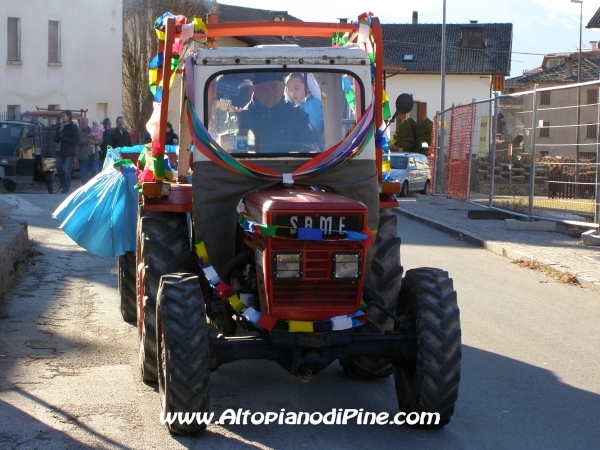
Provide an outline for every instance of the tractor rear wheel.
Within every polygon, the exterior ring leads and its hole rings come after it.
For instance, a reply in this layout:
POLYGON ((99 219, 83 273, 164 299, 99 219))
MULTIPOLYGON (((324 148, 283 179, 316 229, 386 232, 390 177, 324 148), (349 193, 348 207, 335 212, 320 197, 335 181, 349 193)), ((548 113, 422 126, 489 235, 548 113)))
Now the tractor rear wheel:
POLYGON ((137 317, 136 304, 136 257, 135 252, 130 251, 118 257, 118 285, 120 297, 120 307, 123 320, 127 322, 135 322, 137 317))
POLYGON ((140 342, 139 355, 140 370, 144 381, 156 382, 158 374, 156 357, 157 353, 156 340, 156 297, 159 287, 160 277, 165 274, 183 272, 189 272, 191 260, 189 234, 186 214, 165 212, 144 211, 139 226, 142 268, 141 272, 142 310, 138 321, 140 342))
MULTIPOLYGON (((380 304, 393 313, 396 309, 402 276, 403 268, 400 264, 400 250, 401 238, 397 236, 397 215, 390 209, 385 209, 380 212, 379 226, 373 247, 373 256, 370 276, 364 287, 364 297, 367 302, 374 301, 380 304)), ((344 358, 340 361, 347 376, 359 378, 368 378, 387 377, 393 373, 392 360, 366 356, 357 357, 344 358)), ((394 322, 391 318, 375 307, 370 307, 369 312, 369 320, 357 331, 363 333, 380 333, 393 330, 394 322)))
MULTIPOLYGON (((157 335, 158 351, 157 356, 159 371, 158 381, 163 417, 167 418, 167 414, 186 413, 209 413, 209 391, 210 369, 209 336, 205 305, 198 277, 193 274, 172 274, 161 277, 157 300, 157 335)), ((206 430, 206 424, 201 424, 195 419, 189 423, 182 423, 178 420, 166 424, 171 433, 189 435, 200 434, 206 430)))
POLYGON ((399 366, 394 368, 396 392, 400 411, 408 413, 413 412, 439 413, 440 419, 438 424, 418 424, 414 426, 442 427, 450 421, 458 394, 461 363, 461 337, 460 316, 457 300, 457 295, 453 288, 453 281, 444 270, 432 268, 420 268, 408 270, 402 284, 397 313, 410 317, 414 317, 416 333, 416 359, 409 367, 399 366))

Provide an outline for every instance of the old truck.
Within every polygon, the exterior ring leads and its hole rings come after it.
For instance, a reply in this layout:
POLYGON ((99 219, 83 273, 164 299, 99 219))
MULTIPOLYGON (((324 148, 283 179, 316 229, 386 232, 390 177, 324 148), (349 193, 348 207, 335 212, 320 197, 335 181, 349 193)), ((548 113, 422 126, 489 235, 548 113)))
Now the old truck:
MULTIPOLYGON (((61 111, 37 108, 36 111, 28 111, 10 120, 0 121, 0 167, 3 171, 2 183, 7 191, 12 192, 20 185, 28 185, 40 183, 45 184, 49 193, 55 194, 59 191, 61 182, 56 169, 55 160, 56 144, 52 140, 59 122, 61 111)), ((86 115, 86 110, 73 111, 73 119, 77 120, 86 115)), ((74 170, 78 170, 78 164, 74 164, 74 170)))
MULTIPOLYGON (((337 360, 349 377, 366 378, 394 376, 399 411, 438 414, 438 420, 418 425, 443 427, 451 418, 457 398, 461 363, 461 332, 456 292, 447 271, 434 268, 412 269, 403 274, 396 214, 398 184, 382 182, 384 80, 381 24, 376 17, 364 13, 357 23, 261 22, 208 24, 209 48, 196 49, 185 60, 178 173, 171 181, 164 178, 163 167, 169 88, 161 80, 170 80, 179 40, 190 28, 180 17, 164 16, 158 27, 165 37, 160 42, 156 86, 163 86, 162 97, 156 96, 158 132, 145 160, 137 226, 137 252, 119 257, 119 284, 123 317, 138 322, 140 372, 145 382, 158 382, 163 413, 208 412, 210 373, 226 363, 241 360, 274 360, 284 369, 306 381, 337 360), (278 128, 281 137, 267 139, 268 130, 260 131, 247 124, 263 80, 275 81, 273 88, 283 93, 283 80, 297 73, 313 78, 320 91, 324 126, 319 145, 307 144, 305 138, 278 128), (336 47, 263 46, 252 48, 216 47, 215 38, 245 36, 295 36, 301 38, 331 38, 332 34, 345 39, 336 47), (189 183, 188 174, 190 151, 193 157, 193 175, 189 183)), ((204 432, 206 424, 173 422, 166 425, 173 434, 196 434, 204 432)))

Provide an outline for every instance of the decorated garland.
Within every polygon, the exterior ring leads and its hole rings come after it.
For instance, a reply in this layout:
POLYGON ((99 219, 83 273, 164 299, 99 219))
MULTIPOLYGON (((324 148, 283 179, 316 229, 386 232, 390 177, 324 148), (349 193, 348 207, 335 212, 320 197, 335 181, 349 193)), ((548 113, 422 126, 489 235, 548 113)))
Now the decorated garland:
POLYGON ((251 307, 247 307, 239 298, 235 292, 228 284, 221 280, 216 271, 208 262, 208 256, 204 242, 196 236, 195 249, 200 261, 200 266, 214 293, 227 302, 237 314, 243 317, 256 327, 270 331, 289 332, 321 332, 342 330, 362 326, 368 319, 367 305, 362 301, 359 310, 352 314, 337 316, 326 320, 308 321, 283 320, 274 318, 269 315, 260 312, 251 307))
MULTIPOLYGON (((323 241, 328 240, 323 237, 323 231, 319 228, 296 228, 297 232, 295 237, 283 236, 276 234, 281 230, 288 230, 294 228, 289 226, 262 224, 258 223, 250 216, 245 213, 240 213, 238 222, 244 230, 254 234, 258 234, 267 237, 271 237, 284 238, 298 240, 323 241)), ((344 237, 343 239, 335 239, 336 241, 343 240, 359 242, 370 241, 370 237, 366 234, 352 231, 343 231, 338 234, 344 237)), ((332 233, 339 233, 332 230, 332 233)))

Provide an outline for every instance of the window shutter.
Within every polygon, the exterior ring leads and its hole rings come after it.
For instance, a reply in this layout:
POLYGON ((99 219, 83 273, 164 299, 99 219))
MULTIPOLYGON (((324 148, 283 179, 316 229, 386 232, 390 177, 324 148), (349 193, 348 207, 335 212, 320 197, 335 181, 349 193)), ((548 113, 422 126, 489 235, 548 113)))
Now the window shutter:
POLYGON ((49 21, 48 36, 48 63, 60 63, 60 22, 56 21, 49 21))
POLYGON ((420 122, 427 118, 427 103, 425 102, 415 102, 417 105, 417 122, 420 122))
POLYGON ((20 61, 20 48, 19 23, 19 19, 9 17, 7 23, 7 61, 20 61))

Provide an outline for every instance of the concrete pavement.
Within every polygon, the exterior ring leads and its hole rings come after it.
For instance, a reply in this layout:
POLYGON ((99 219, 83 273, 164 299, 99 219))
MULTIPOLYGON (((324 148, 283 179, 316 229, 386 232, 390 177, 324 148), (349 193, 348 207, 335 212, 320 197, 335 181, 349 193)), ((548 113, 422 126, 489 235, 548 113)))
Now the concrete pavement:
POLYGON ((459 239, 469 241, 484 248, 513 260, 521 260, 543 266, 575 277, 581 286, 600 291, 600 247, 584 247, 580 239, 553 232, 505 230, 503 220, 468 219, 468 210, 484 209, 475 205, 452 200, 438 204, 434 202, 417 201, 416 197, 401 199, 396 212, 412 219, 454 235, 459 239))

